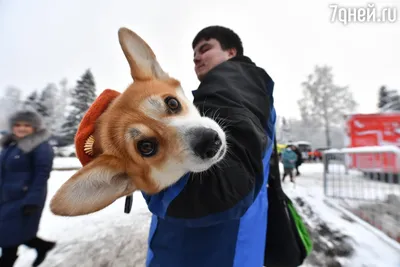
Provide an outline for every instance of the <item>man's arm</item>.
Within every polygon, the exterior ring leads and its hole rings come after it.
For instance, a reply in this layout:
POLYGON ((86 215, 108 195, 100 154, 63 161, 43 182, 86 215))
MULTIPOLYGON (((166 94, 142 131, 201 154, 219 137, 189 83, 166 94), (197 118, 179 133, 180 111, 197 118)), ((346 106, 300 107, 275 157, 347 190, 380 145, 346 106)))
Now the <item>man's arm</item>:
POLYGON ((206 88, 202 87, 195 93, 194 104, 199 108, 200 112, 204 111, 206 115, 220 122, 227 134, 228 150, 224 160, 204 173, 198 174, 189 174, 175 185, 156 196, 146 197, 151 211, 158 216, 172 222, 182 223, 190 227, 196 227, 209 225, 228 220, 240 219, 254 201, 263 183, 264 170, 262 160, 267 148, 272 150, 272 141, 268 139, 266 130, 260 122, 265 120, 265 126, 269 120, 271 107, 269 97, 265 94, 263 104, 264 116, 255 116, 245 104, 240 100, 240 96, 233 87, 239 85, 240 90, 253 90, 258 88, 249 88, 244 81, 242 87, 237 81, 221 80, 221 82, 205 83, 206 88))

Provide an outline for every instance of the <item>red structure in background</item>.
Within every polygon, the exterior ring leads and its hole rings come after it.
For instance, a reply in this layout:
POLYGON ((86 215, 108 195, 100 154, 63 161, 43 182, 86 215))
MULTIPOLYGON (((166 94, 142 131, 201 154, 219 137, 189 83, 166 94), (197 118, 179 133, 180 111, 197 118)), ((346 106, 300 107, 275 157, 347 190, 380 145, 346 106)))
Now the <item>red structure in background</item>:
MULTIPOLYGON (((389 145, 400 147, 400 113, 378 113, 376 114, 354 114, 347 117, 346 126, 346 147, 382 146, 389 145)), ((349 168, 355 168, 366 172, 373 173, 377 172, 384 173, 399 173, 400 171, 399 156, 394 153, 368 153, 366 154, 354 154, 349 157, 349 168)))

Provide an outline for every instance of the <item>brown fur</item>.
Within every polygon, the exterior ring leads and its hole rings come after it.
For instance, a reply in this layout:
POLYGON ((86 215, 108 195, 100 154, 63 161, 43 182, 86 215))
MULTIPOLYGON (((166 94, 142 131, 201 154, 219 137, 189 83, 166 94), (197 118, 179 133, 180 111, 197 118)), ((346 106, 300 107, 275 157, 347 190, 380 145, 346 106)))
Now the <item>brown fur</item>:
MULTIPOLYGON (((153 118, 146 115, 146 110, 142 110, 145 103, 150 96, 160 96, 164 99, 167 95, 178 98, 177 89, 180 85, 179 81, 169 77, 162 70, 158 63, 152 50, 141 38, 131 31, 125 28, 121 28, 118 33, 121 47, 128 61, 134 81, 123 93, 114 100, 103 114, 99 117, 93 135, 95 139, 94 148, 94 160, 74 174, 59 190, 53 198, 50 205, 52 212, 58 215, 73 216, 91 213, 100 210, 114 202, 118 198, 130 194, 136 190, 141 190, 149 194, 157 193, 163 189, 150 176, 150 167, 162 168, 168 157, 172 157, 176 160, 182 160, 177 137, 174 129, 153 118), (144 159, 138 154, 135 138, 125 138, 129 129, 139 124, 149 136, 154 136, 159 140, 160 152, 153 157, 144 159)), ((188 108, 184 100, 179 99, 183 109, 181 114, 185 114, 188 108)), ((170 116, 166 113, 159 113, 159 119, 170 116)))

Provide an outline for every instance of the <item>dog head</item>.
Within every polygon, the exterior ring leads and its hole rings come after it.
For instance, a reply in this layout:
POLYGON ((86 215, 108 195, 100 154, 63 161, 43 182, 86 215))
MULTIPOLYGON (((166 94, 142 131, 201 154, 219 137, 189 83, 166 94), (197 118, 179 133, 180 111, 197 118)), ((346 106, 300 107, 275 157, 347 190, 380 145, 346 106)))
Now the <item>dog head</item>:
POLYGON ((152 50, 143 39, 127 28, 121 28, 118 33, 120 45, 131 69, 131 75, 134 81, 124 92, 117 97, 97 120, 94 135, 93 160, 78 171, 59 189, 52 199, 50 207, 55 215, 74 216, 92 213, 105 208, 119 198, 130 194, 137 189, 149 194, 154 194, 177 182, 186 172, 203 172, 221 160, 225 155, 227 147, 225 134, 221 127, 213 120, 206 117, 202 117, 194 105, 185 96, 179 81, 171 77, 163 71, 152 50))

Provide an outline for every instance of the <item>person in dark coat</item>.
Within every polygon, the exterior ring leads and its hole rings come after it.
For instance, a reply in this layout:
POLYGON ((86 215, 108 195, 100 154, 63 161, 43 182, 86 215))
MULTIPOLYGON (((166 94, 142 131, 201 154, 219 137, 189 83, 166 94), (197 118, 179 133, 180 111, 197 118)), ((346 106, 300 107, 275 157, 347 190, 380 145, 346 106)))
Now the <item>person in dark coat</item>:
POLYGON ((303 162, 302 154, 298 147, 293 145, 292 148, 292 150, 296 153, 297 157, 297 159, 295 165, 296 172, 296 176, 300 176, 299 167, 303 162))
POLYGON ((44 261, 47 252, 55 246, 55 243, 43 240, 37 237, 40 220, 47 196, 47 181, 50 175, 54 158, 52 146, 47 141, 51 135, 43 126, 41 117, 36 113, 29 111, 21 111, 15 113, 10 119, 10 134, 5 135, 0 141, 1 148, 0 159, 1 166, 0 177, 0 246, 2 250, 2 255, 0 259, 0 267, 9 267, 13 266, 18 257, 17 254, 18 247, 23 244, 35 249, 37 252, 37 256, 32 266, 37 266, 44 261))
POLYGON ((269 172, 269 165, 274 140, 276 115, 273 103, 273 92, 274 82, 264 69, 258 66, 248 57, 243 54, 243 47, 239 36, 230 29, 219 26, 212 26, 203 29, 195 37, 192 44, 194 54, 195 72, 201 83, 193 93, 195 106, 206 116, 213 118, 220 122, 228 134, 229 150, 223 161, 209 171, 199 174, 188 173, 175 184, 155 195, 143 194, 150 210, 153 214, 150 229, 146 267, 162 266, 185 267, 232 267, 236 266, 263 267, 266 238, 268 205, 267 190, 267 183, 269 172))

